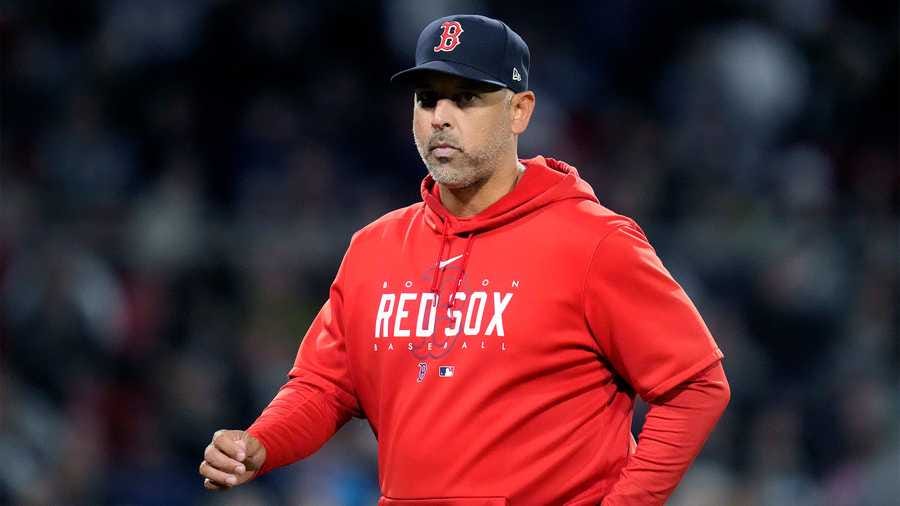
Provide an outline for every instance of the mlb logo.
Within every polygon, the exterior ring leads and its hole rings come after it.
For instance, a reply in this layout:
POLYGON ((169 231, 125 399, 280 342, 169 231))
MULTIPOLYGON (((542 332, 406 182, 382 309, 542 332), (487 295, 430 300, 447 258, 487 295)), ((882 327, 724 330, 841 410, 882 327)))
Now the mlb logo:
POLYGON ((454 375, 455 370, 455 366, 439 366, 439 377, 453 377, 454 375))

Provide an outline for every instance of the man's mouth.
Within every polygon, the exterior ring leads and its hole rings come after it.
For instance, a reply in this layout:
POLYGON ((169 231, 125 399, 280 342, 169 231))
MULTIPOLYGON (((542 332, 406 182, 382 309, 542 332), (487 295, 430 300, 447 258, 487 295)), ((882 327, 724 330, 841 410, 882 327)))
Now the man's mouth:
POLYGON ((451 144, 447 143, 439 143, 430 147, 430 151, 435 157, 440 158, 444 158, 452 156, 454 152, 459 151, 459 148, 451 144))
POLYGON ((448 148, 457 149, 458 151, 458 147, 452 144, 448 143, 439 143, 431 145, 430 149, 432 150, 442 148, 448 148))

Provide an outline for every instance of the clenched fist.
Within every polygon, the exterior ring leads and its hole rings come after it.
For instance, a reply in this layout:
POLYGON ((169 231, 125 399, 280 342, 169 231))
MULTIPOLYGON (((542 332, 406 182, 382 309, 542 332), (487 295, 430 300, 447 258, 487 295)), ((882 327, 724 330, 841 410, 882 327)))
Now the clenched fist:
POLYGON ((240 430, 219 430, 214 433, 211 443, 205 449, 204 458, 199 467, 199 473, 205 477, 204 487, 210 490, 227 489, 245 483, 253 478, 262 466, 266 458, 266 450, 259 440, 248 433, 240 430))

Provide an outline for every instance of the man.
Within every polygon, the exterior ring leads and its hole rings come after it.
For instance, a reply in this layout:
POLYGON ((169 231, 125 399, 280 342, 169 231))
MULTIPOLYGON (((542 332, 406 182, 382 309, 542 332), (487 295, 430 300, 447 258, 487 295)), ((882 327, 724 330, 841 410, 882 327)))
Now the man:
POLYGON ((501 21, 460 14, 429 23, 418 39, 415 67, 392 78, 414 89, 413 130, 416 144, 429 173, 422 185, 423 202, 389 213, 354 234, 325 304, 302 341, 287 383, 248 431, 217 431, 200 467, 207 489, 225 489, 312 454, 352 416, 367 418, 379 442, 379 474, 383 505, 663 504, 698 453, 729 400, 729 389, 721 364, 722 355, 690 300, 662 265, 638 224, 601 206, 590 187, 568 164, 548 158, 517 159, 517 137, 528 128, 536 97, 528 88, 529 52, 525 42, 501 21), (637 445, 630 432, 635 393, 650 403, 650 409, 637 445))

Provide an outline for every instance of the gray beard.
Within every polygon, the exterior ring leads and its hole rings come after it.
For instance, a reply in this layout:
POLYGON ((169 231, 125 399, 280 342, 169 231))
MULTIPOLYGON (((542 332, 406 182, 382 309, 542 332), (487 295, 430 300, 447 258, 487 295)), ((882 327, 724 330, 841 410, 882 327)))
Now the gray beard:
POLYGON ((436 182, 449 188, 457 189, 470 187, 489 178, 495 171, 499 155, 508 143, 508 139, 497 136, 480 153, 472 153, 465 151, 459 151, 450 163, 442 163, 432 156, 428 149, 427 143, 423 145, 413 135, 418 152, 429 173, 436 182))
POLYGON ((452 163, 442 163, 422 158, 429 173, 436 182, 453 189, 466 188, 476 184, 488 178, 494 172, 494 168, 484 160, 476 161, 463 153, 459 153, 452 163))

